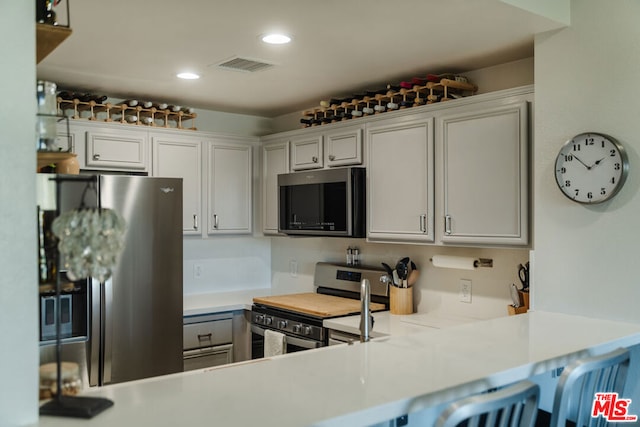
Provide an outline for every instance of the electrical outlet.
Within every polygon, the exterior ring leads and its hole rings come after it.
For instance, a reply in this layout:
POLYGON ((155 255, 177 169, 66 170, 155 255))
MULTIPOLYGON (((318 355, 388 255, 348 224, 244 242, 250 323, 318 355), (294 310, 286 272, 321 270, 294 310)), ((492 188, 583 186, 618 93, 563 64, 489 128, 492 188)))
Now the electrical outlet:
POLYGON ((202 276, 202 264, 196 263, 195 265, 194 263, 193 274, 194 279, 200 279, 202 276))
POLYGON ((471 303, 472 293, 472 284, 471 280, 464 279, 460 279, 459 286, 459 302, 471 303))
POLYGON ((290 260, 290 276, 293 277, 297 277, 298 271, 298 265, 296 260, 290 260))

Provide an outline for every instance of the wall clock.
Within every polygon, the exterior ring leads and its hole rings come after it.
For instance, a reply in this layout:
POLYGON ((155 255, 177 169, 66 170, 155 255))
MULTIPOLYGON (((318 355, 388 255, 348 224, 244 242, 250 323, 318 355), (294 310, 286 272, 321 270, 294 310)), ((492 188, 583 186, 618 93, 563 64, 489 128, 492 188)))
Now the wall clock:
POLYGON ((555 165, 555 175, 557 184, 564 195, 575 202, 587 204, 601 203, 611 198, 620 190, 624 183, 629 169, 628 158, 624 147, 613 138, 604 134, 591 132, 577 135, 565 143, 558 154, 555 165))

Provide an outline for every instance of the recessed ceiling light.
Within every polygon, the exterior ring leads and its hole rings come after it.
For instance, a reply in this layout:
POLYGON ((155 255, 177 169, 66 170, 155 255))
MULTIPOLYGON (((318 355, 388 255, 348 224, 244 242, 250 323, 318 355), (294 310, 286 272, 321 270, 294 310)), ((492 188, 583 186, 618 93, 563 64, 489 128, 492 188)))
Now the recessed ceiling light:
POLYGON ((190 80, 199 79, 200 77, 199 75, 194 73, 188 72, 181 72, 183 73, 178 73, 177 76, 178 78, 190 80))
POLYGON ((262 41, 269 44, 286 44, 290 42, 291 41, 291 37, 284 34, 267 34, 262 36, 262 41))

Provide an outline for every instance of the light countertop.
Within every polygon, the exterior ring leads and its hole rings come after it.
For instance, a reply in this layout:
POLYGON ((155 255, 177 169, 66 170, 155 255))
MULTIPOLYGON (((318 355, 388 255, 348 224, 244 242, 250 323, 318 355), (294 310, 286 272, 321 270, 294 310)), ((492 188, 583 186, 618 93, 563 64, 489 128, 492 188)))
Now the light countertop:
POLYGON ((500 386, 563 366, 578 358, 640 343, 640 325, 555 313, 531 312, 526 314, 460 324, 399 336, 378 338, 367 343, 335 346, 243 363, 120 384, 89 391, 84 394, 108 397, 114 401, 114 406, 89 421, 41 416, 39 425, 43 427, 172 426, 180 425, 295 426, 320 425, 325 426, 368 425, 384 421, 490 388, 500 386))
MULTIPOLYGON (((374 323, 371 333, 372 338, 391 336, 400 336, 440 329, 481 320, 473 318, 447 314, 439 312, 425 313, 419 313, 408 315, 398 315, 392 314, 388 311, 373 313, 374 323)), ((359 335, 360 315, 350 316, 323 320, 323 326, 327 328, 359 335)))
POLYGON ((253 302, 253 297, 271 295, 271 288, 259 288, 261 289, 241 290, 243 291, 184 295, 183 298, 183 315, 187 316, 217 313, 229 311, 243 310, 245 309, 250 310, 253 302))

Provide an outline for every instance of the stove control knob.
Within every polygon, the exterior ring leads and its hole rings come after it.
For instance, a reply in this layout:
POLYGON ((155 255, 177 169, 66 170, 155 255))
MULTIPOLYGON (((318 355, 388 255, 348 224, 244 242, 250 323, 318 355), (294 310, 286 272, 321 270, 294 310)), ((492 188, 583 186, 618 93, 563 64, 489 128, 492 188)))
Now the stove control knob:
POLYGON ((302 326, 299 324, 297 324, 293 326, 293 332, 296 333, 300 333, 301 331, 302 326))
POLYGON ((287 327, 288 323, 288 321, 284 320, 282 320, 278 322, 278 328, 283 329, 285 329, 287 327))
POLYGON ((266 325, 271 325, 273 321, 273 319, 274 318, 265 316, 264 323, 266 325))
POLYGON ((312 328, 309 326, 305 326, 303 329, 303 334, 306 335, 311 335, 312 331, 312 328))
POLYGON ((255 319, 256 323, 261 324, 265 323, 264 322, 265 316, 263 315, 256 315, 255 319))

